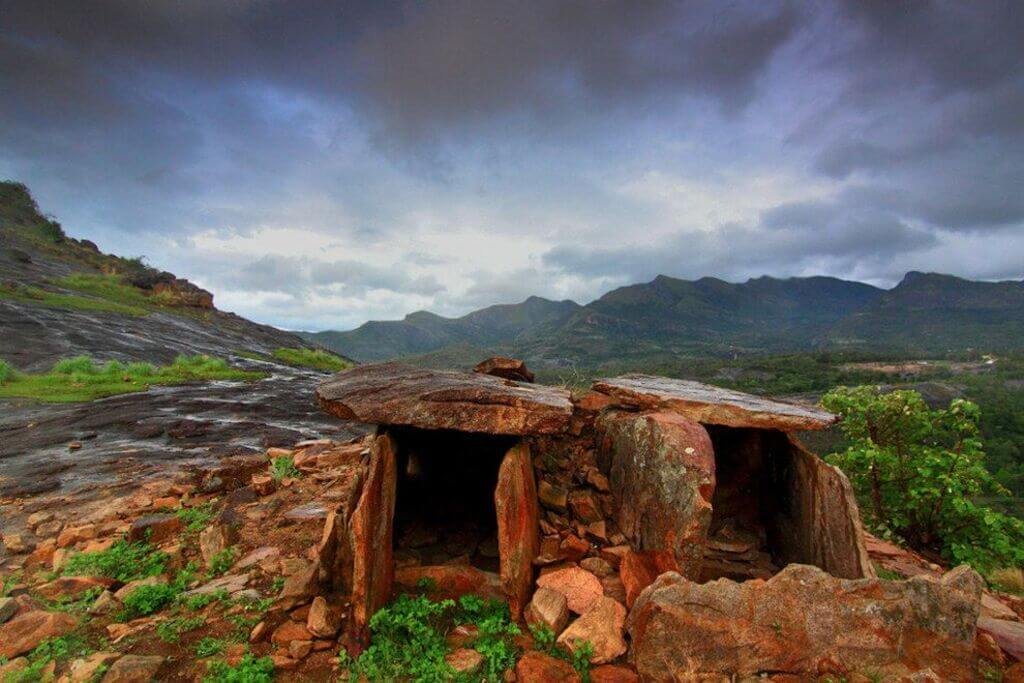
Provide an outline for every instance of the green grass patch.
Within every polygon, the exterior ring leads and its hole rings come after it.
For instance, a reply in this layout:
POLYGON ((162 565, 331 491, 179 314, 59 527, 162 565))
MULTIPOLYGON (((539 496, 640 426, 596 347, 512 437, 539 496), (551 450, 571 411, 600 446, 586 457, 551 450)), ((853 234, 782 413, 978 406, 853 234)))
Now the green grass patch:
POLYGON ((350 368, 352 364, 339 356, 330 352, 319 349, 295 348, 285 348, 281 347, 273 351, 273 358, 292 366, 304 367, 327 372, 336 372, 350 368))
POLYGON ((225 644, 223 640, 211 637, 205 637, 196 643, 194 650, 196 657, 203 658, 222 654, 225 649, 225 644))
POLYGON ((270 466, 270 474, 275 481, 279 482, 285 478, 296 478, 301 476, 301 472, 294 464, 292 456, 280 456, 272 459, 270 466))
POLYGON ((210 558, 208 569, 207 577, 212 578, 223 575, 233 566, 237 556, 237 549, 234 547, 229 547, 220 551, 210 558))
POLYGON ((148 312, 147 308, 114 301, 45 290, 36 287, 15 285, 15 286, 0 286, 0 299, 6 299, 34 305, 57 309, 118 314, 133 316, 145 316, 148 312))
POLYGON ((70 402, 87 401, 119 394, 144 391, 155 385, 175 385, 198 381, 222 380, 253 381, 266 377, 265 373, 240 370, 229 365, 224 360, 202 355, 190 356, 179 356, 172 364, 158 367, 148 363, 122 363, 114 360, 101 364, 85 355, 59 361, 46 374, 13 374, 0 384, 0 398, 27 398, 44 402, 70 402))
POLYGON ((232 666, 223 661, 210 662, 208 666, 208 675, 203 679, 204 683, 271 683, 273 679, 274 665, 270 657, 255 658, 251 653, 247 653, 236 665, 232 666))
POLYGON ((16 371, 9 363, 1 359, 0 360, 0 385, 6 384, 7 382, 15 380, 18 374, 16 371))
POLYGON ((155 627, 155 633, 163 642, 170 643, 177 643, 183 634, 196 629, 203 625, 206 621, 203 617, 197 616, 187 617, 183 616, 179 616, 160 621, 155 627))
POLYGON ((121 538, 108 549, 101 551, 77 553, 69 557, 63 568, 63 574, 68 575, 93 576, 110 578, 125 583, 158 575, 164 572, 169 558, 167 554, 154 548, 149 543, 131 542, 121 538))

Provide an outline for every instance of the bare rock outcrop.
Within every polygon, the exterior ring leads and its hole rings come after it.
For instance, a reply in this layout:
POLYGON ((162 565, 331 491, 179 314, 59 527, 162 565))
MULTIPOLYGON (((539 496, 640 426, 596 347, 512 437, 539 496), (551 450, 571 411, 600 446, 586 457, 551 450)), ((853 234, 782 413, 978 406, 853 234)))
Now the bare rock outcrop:
POLYGON ((838 579, 811 565, 791 565, 767 581, 755 580, 739 583, 724 579, 699 585, 671 572, 664 574, 640 595, 626 622, 632 641, 630 659, 644 680, 677 680, 691 674, 718 673, 749 675, 764 671, 801 676, 842 675, 870 670, 897 677, 930 668, 950 680, 976 680, 974 644, 983 579, 967 567, 956 568, 938 580, 916 577, 906 582, 838 579))

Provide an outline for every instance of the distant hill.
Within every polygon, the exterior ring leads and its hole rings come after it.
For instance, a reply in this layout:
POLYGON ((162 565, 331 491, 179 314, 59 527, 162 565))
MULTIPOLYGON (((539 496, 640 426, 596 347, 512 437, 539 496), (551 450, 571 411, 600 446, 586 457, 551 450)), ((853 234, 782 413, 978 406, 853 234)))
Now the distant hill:
POLYGON ((276 349, 314 346, 296 335, 216 309, 212 294, 187 281, 134 259, 102 253, 92 241, 69 238, 59 223, 43 214, 25 186, 15 182, 0 182, 0 331, 0 358, 23 370, 42 371, 61 358, 85 354, 103 360, 169 362, 179 354, 207 354, 224 358, 237 354, 270 359, 276 349))
POLYGON ((470 361, 466 353, 509 353, 543 366, 598 365, 613 362, 635 362, 678 355, 699 356, 798 352, 817 349, 835 349, 903 353, 948 353, 966 350, 994 351, 1024 348, 1024 283, 1016 281, 995 283, 970 281, 946 275, 909 273, 898 286, 888 291, 867 284, 828 277, 786 278, 759 277, 739 284, 706 277, 692 282, 660 275, 650 282, 617 288, 583 307, 570 301, 554 302, 533 296, 520 304, 494 306, 454 319, 423 312, 413 313, 401 321, 372 321, 352 331, 303 334, 358 361, 415 356, 428 363, 435 359, 470 361))

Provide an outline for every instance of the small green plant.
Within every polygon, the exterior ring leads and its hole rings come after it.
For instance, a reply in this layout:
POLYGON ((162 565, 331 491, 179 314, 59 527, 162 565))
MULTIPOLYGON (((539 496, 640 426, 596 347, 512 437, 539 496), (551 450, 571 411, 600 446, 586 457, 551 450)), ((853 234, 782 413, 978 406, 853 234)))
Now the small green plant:
POLYGON ((590 660, 593 654, 593 645, 587 641, 577 641, 572 649, 564 648, 557 643, 555 633, 548 627, 541 625, 530 625, 530 632, 534 641, 534 649, 567 662, 574 668, 584 683, 590 683, 590 660))
POLYGON ((195 611, 202 609, 215 602, 222 601, 226 601, 230 598, 226 589, 219 589, 214 591, 186 596, 182 597, 182 603, 187 609, 195 611))
POLYGON ((210 558, 207 576, 212 578, 223 574, 229 570, 234 564, 237 554, 237 549, 233 546, 220 551, 210 558))
POLYGON ((185 526, 185 532, 191 534, 195 534, 206 528, 215 515, 212 502, 208 502, 201 505, 190 507, 184 507, 178 508, 175 512, 176 516, 182 521, 185 526))
POLYGON ((130 619, 153 614, 161 610, 175 601, 182 589, 173 584, 151 584, 137 587, 123 599, 123 610, 119 616, 121 621, 126 621, 130 619))
POLYGON ((21 579, 22 575, 21 570, 15 571, 4 577, 0 583, 0 597, 7 597, 21 579))
POLYGON ((130 542, 121 538, 108 549, 101 551, 77 553, 68 558, 63 570, 64 575, 77 575, 107 577, 124 583, 161 574, 165 571, 168 559, 167 554, 144 542, 130 542))
POLYGON ((34 683, 43 680, 43 670, 52 662, 61 663, 76 657, 81 657, 90 654, 92 650, 82 633, 74 632, 63 637, 46 639, 27 655, 28 667, 9 673, 4 679, 3 683, 34 683))
POLYGON ((281 576, 276 576, 273 580, 271 584, 271 591, 276 594, 280 592, 283 588, 286 582, 285 578, 281 576))
POLYGON ((298 478, 302 473, 296 468, 292 457, 284 455, 273 458, 270 467, 270 473, 273 479, 279 482, 285 478, 298 478))
POLYGON ((352 367, 351 363, 333 353, 319 349, 293 348, 277 348, 273 353, 273 357, 289 365, 314 369, 327 372, 338 372, 352 367))
POLYGON ((223 640, 211 637, 205 637, 196 643, 194 650, 197 657, 202 658, 222 654, 225 648, 225 644, 223 640))
POLYGON ((207 676, 203 679, 204 683, 272 683, 273 679, 274 665, 270 657, 255 658, 251 653, 246 653, 234 667, 223 661, 217 660, 209 663, 207 676))
POLYGON ((180 616, 167 619, 160 622, 155 626, 155 631, 158 637, 163 641, 169 643, 175 643, 179 641, 182 634, 193 630, 203 625, 206 621, 200 616, 188 617, 180 616))
POLYGON ((6 361, 0 358, 0 385, 4 384, 16 378, 16 372, 12 365, 11 365, 6 361))
POLYGON ((72 614, 84 614, 95 601, 99 594, 103 592, 102 588, 97 586, 84 591, 81 595, 74 597, 64 595, 60 596, 55 600, 47 600, 37 597, 43 604, 47 610, 72 614))

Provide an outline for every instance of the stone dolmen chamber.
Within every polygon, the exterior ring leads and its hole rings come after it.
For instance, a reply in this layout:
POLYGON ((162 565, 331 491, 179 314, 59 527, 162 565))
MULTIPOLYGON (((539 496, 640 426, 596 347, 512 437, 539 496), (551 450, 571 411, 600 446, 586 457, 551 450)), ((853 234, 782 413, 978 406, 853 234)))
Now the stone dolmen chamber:
POLYGON ((595 382, 591 391, 574 397, 568 390, 509 379, 533 377, 516 361, 492 358, 472 373, 421 369, 398 363, 361 366, 334 376, 319 386, 316 399, 324 410, 340 418, 377 425, 362 474, 348 502, 340 505, 324 539, 335 586, 352 596, 351 638, 356 647, 366 641, 368 618, 398 591, 426 577, 450 592, 476 592, 505 598, 515 619, 521 617, 533 592, 538 571, 597 552, 628 553, 637 581, 622 583, 627 607, 657 575, 672 570, 691 580, 768 578, 789 563, 812 564, 838 577, 853 579, 874 576, 866 554, 856 504, 845 476, 805 450, 789 432, 827 428, 834 420, 829 413, 681 380, 635 375, 595 382))

